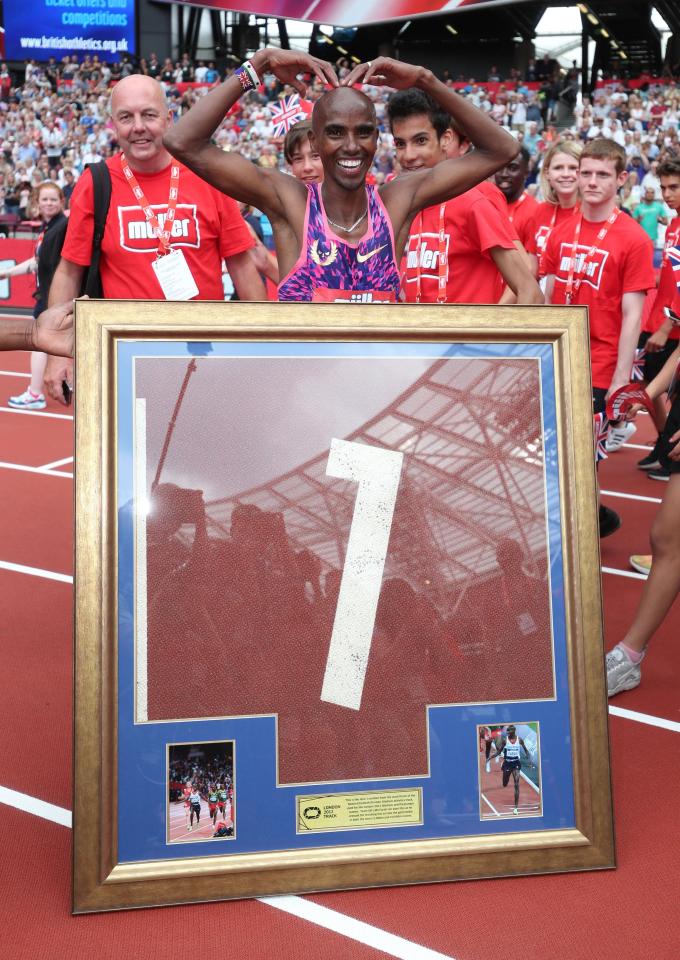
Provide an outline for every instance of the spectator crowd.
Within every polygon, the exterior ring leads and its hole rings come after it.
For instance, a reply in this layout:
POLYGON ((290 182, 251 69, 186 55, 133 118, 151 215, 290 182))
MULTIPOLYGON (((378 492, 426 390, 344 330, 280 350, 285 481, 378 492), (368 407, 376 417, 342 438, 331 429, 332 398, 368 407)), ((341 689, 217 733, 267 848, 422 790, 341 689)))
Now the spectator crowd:
MULTIPOLYGON (((172 113, 178 117, 223 77, 213 61, 192 63, 187 53, 175 62, 151 54, 134 65, 127 56, 109 65, 96 56, 65 56, 58 64, 53 57, 46 63, 26 62, 24 76, 13 80, 5 64, 0 65, 0 214, 17 214, 22 220, 35 218, 34 187, 46 180, 54 180, 63 189, 67 208, 75 183, 87 164, 109 158, 118 148, 108 112, 109 92, 114 82, 135 72, 149 75, 163 84, 172 113)), ((647 207, 662 200, 656 168, 663 159, 679 156, 680 84, 671 79, 628 86, 621 80, 612 80, 589 97, 579 95, 576 71, 561 75, 547 56, 537 62, 531 60, 523 77, 516 71, 504 82, 495 65, 490 68, 486 82, 445 78, 446 82, 514 134, 530 153, 526 188, 542 200, 539 177, 544 154, 556 140, 588 141, 603 136, 622 144, 627 154, 629 179, 621 193, 621 205, 629 214, 642 204, 645 217, 641 221, 660 247, 663 222, 669 211, 659 210, 656 223, 647 207)), ((239 100, 216 134, 216 143, 225 150, 237 150, 257 165, 286 169, 282 137, 276 135, 270 105, 294 90, 267 76, 262 87, 239 100)), ((397 171, 393 143, 386 117, 387 91, 376 87, 371 89, 382 134, 371 177, 378 185, 397 171)), ((308 89, 311 102, 323 92, 317 81, 308 89)), ((337 67, 340 76, 348 72, 349 64, 341 59, 337 67)))

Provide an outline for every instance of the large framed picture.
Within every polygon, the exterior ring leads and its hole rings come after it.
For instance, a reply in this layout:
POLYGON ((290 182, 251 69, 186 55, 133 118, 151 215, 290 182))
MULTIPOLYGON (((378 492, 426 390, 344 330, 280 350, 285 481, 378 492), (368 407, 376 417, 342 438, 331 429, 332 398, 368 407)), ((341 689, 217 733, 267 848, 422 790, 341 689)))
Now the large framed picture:
POLYGON ((614 857, 602 640, 596 496, 586 314, 582 308, 351 305, 167 303, 77 302, 74 911, 80 912, 292 892, 613 867, 614 857))

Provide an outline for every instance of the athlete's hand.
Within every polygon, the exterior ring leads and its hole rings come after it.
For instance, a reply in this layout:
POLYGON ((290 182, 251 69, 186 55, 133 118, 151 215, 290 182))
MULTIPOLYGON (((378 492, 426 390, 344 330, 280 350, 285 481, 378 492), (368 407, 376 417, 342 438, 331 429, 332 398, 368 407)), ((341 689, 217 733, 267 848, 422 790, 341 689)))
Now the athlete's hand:
POLYGON ((44 381, 47 393, 53 399, 65 406, 69 403, 64 395, 63 388, 63 382, 66 381, 72 388, 73 384, 73 360, 50 355, 48 359, 44 377, 44 381))
POLYGON ((645 349, 648 353, 658 352, 664 348, 668 339, 668 334, 661 327, 646 340, 645 349))
POLYGON ((62 304, 56 305, 44 311, 34 320, 31 335, 32 345, 34 349, 50 354, 65 357, 73 357, 73 300, 62 304))
POLYGON ((266 48, 254 54, 250 61, 260 77, 264 72, 271 72, 283 83, 290 84, 303 98, 307 91, 307 85, 299 78, 299 74, 312 74, 323 83, 334 87, 338 87, 338 79, 333 67, 329 62, 309 55, 301 51, 285 50, 274 48, 266 48))
POLYGON ((351 86, 359 83, 376 86, 386 86, 396 89, 406 89, 418 86, 420 81, 426 72, 424 68, 385 57, 380 57, 375 60, 357 65, 341 82, 341 86, 351 86))

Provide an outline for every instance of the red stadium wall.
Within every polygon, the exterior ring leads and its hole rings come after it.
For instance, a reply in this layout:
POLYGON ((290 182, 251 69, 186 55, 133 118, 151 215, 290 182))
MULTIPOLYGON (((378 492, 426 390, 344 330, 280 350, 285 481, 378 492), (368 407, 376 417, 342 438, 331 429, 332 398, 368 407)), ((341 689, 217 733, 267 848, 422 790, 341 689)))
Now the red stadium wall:
MULTIPOLYGON (((36 285, 34 274, 27 274, 0 281, 0 312, 4 307, 33 309, 35 301, 32 295, 36 285)), ((7 269, 33 256, 35 248, 35 241, 27 239, 0 239, 0 271, 7 269)))

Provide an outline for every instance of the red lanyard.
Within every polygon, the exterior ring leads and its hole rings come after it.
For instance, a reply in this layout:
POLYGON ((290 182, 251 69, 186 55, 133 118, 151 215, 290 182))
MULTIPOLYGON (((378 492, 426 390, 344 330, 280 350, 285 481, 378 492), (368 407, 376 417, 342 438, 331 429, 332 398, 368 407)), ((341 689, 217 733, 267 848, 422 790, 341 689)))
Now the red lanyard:
MULTIPOLYGON (((551 234, 555 226, 558 214, 561 209, 572 209, 570 208, 561 208, 559 204, 554 204, 550 223, 548 227, 548 233, 543 237, 541 237, 541 242, 540 249, 538 249, 538 237, 537 240, 537 253, 539 261, 539 277, 544 276, 543 263, 548 242, 551 234)), ((577 202, 573 209, 573 213, 578 214, 581 205, 577 202)))
POLYGON ((586 275, 588 266, 597 248, 597 244, 603 242, 609 230, 620 214, 620 209, 616 207, 600 229, 593 244, 587 253, 582 263, 581 275, 575 281, 574 276, 576 264, 576 255, 583 219, 582 213, 579 216, 574 237, 570 259, 570 265, 565 294, 565 303, 569 305, 578 291, 582 282, 586 275))
MULTIPOLYGON (((448 275, 448 267, 446 246, 445 221, 445 213, 446 203, 441 203, 439 211, 438 252, 438 294, 436 302, 441 304, 447 302, 446 288, 448 275)), ((417 235, 416 262, 416 303, 420 303, 422 291, 421 274, 421 258, 423 227, 423 212, 420 216, 420 228, 417 235)))
POLYGON ((171 246, 170 242, 178 198, 178 192, 180 169, 178 164, 171 164, 169 196, 163 227, 162 228, 157 216, 152 209, 127 161, 125 155, 121 152, 121 164, 124 175, 129 183, 133 193, 144 213, 146 220, 151 223, 159 242, 158 256, 162 256, 170 252, 171 246))

